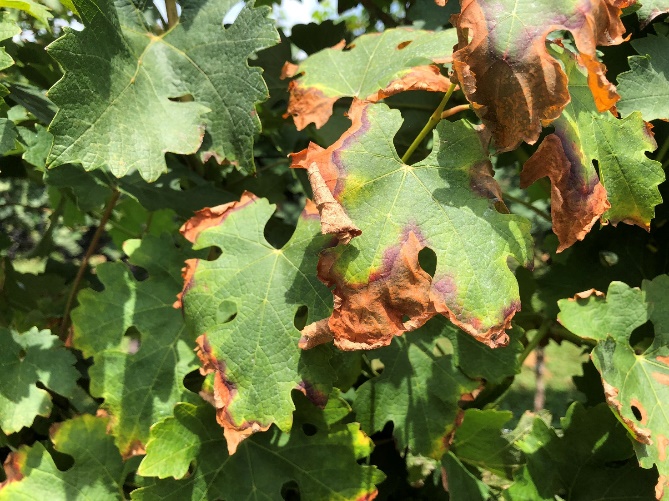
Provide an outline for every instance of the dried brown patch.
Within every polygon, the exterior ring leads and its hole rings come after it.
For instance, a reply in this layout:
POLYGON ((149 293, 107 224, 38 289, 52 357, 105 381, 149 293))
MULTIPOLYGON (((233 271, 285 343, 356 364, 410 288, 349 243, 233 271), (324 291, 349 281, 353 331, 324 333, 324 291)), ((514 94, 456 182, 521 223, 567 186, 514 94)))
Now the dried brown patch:
POLYGON ((183 305, 182 301, 184 295, 192 285, 192 281, 198 264, 200 259, 187 259, 184 264, 186 265, 182 269, 182 275, 183 283, 182 290, 177 294, 177 298, 173 304, 173 308, 177 309, 181 309, 183 305))
POLYGON ((624 416, 622 412, 622 404, 618 399, 619 390, 602 379, 602 382, 607 403, 616 410, 618 415, 632 433, 635 439, 639 442, 648 445, 652 445, 652 440, 650 439, 651 431, 640 427, 632 420, 624 416))
POLYGON ((579 63, 587 69, 588 73, 587 81, 593 96, 595 104, 599 112, 603 112, 612 108, 620 100, 620 96, 616 93, 616 87, 605 78, 606 69, 605 65, 597 60, 596 58, 586 54, 580 54, 578 58, 579 63))
MULTIPOLYGON (((439 68, 433 65, 414 67, 410 72, 404 75, 400 78, 392 81, 383 89, 374 94, 367 96, 366 101, 375 102, 401 92, 419 90, 437 92, 445 92, 449 89, 451 82, 449 78, 441 74, 439 68)), ((450 62, 448 57, 444 62, 450 62)))
POLYGON ((10 451, 3 464, 6 480, 0 483, 0 491, 5 487, 11 483, 21 481, 24 477, 21 471, 21 464, 24 454, 20 451, 10 451))

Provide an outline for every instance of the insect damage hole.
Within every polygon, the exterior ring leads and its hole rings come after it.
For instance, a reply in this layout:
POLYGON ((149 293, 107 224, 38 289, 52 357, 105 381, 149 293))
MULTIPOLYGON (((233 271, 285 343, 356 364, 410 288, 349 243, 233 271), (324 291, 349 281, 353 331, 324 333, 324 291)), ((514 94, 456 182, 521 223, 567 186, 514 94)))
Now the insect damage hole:
POLYGON ((308 314, 308 307, 305 305, 301 305, 298 309, 295 314, 294 319, 294 325, 297 330, 302 331, 306 325, 308 314))
POLYGON ((643 416, 639 408, 634 405, 632 405, 631 408, 631 410, 637 420, 638 421, 642 421, 643 416))

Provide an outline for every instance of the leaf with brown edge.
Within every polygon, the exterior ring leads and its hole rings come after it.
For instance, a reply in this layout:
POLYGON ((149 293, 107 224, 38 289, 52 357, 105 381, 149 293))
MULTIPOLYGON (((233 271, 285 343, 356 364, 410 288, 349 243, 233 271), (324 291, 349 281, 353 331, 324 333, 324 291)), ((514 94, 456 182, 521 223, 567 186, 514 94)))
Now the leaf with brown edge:
POLYGON ((669 313, 669 275, 661 275, 650 281, 644 279, 641 289, 631 288, 620 282, 612 282, 605 297, 598 295, 581 296, 573 299, 559 301, 560 311, 558 318, 564 326, 579 336, 594 339, 598 342, 591 355, 594 363, 601 376, 607 402, 613 411, 635 439, 634 446, 640 465, 645 468, 656 466, 660 475, 656 491, 659 500, 669 489, 667 479, 669 475, 669 313), (641 345, 630 346, 630 342, 633 331, 649 321, 653 324, 654 338, 648 347, 641 345))
POLYGON ((314 204, 309 202, 300 216, 296 230, 289 242, 281 249, 274 248, 264 238, 264 229, 275 208, 266 201, 247 192, 236 202, 201 212, 184 226, 184 234, 194 240, 194 248, 219 247, 223 253, 213 261, 193 260, 188 263, 182 298, 186 321, 198 337, 198 352, 204 373, 214 373, 214 400, 219 424, 223 427, 230 453, 234 452, 241 441, 253 433, 268 429, 272 423, 285 431, 290 431, 294 407, 290 392, 297 388, 319 405, 324 404, 335 376, 329 362, 331 348, 324 346, 308 352, 299 349, 300 332, 294 324, 297 311, 307 307, 307 322, 328 316, 333 308, 329 290, 315 277, 318 253, 333 238, 321 235, 318 213, 314 204))
POLYGON ((621 11, 613 0, 567 0, 563 2, 520 2, 509 0, 463 0, 461 13, 452 20, 458 31, 458 49, 453 56, 453 66, 464 93, 483 122, 492 132, 496 148, 500 151, 514 150, 522 141, 532 144, 537 140, 543 126, 558 118, 569 101, 567 78, 558 62, 547 51, 545 45, 547 36, 555 30, 569 30, 573 36, 579 51, 594 74, 590 81, 602 111, 609 108, 617 99, 613 86, 604 78, 604 66, 596 61, 596 46, 618 44, 623 41, 624 26, 619 18, 621 11))
POLYGON ((380 33, 362 35, 353 41, 348 50, 343 50, 346 45, 342 43, 312 55, 298 65, 289 64, 284 67, 283 77, 300 76, 290 83, 290 96, 287 115, 292 115, 297 129, 301 130, 313 121, 318 129, 325 124, 332 114, 333 104, 342 97, 354 97, 374 102, 404 91, 421 90, 445 92, 452 83, 432 64, 449 62, 456 39, 455 29, 435 32, 405 28, 393 28, 380 33))
POLYGON ((620 121, 609 112, 599 113, 588 85, 586 70, 579 62, 583 60, 562 47, 552 46, 551 53, 564 63, 564 71, 568 77, 571 100, 554 124, 555 131, 544 139, 538 149, 525 164, 521 176, 521 186, 525 188, 543 176, 551 178, 551 210, 553 229, 560 241, 558 252, 583 239, 598 219, 615 224, 625 222, 647 229, 654 214, 654 206, 662 201, 657 186, 665 178, 660 165, 642 153, 656 148, 652 135, 637 112, 620 121), (599 170, 599 177, 594 166, 596 160, 599 170))
POLYGON ((333 289, 335 308, 326 325, 322 322, 303 329, 302 347, 311 347, 331 337, 340 349, 368 349, 389 344, 393 337, 417 328, 439 312, 478 340, 492 346, 505 345, 507 338, 505 331, 520 305, 516 280, 506 261, 510 257, 527 266, 531 261, 531 241, 528 221, 518 216, 500 213, 497 208, 504 210, 485 150, 475 127, 465 121, 452 122, 442 121, 436 130, 434 150, 426 159, 412 166, 404 165, 393 148, 393 137, 401 123, 400 113, 383 105, 354 101, 350 111, 351 127, 336 143, 326 149, 313 145, 293 157, 293 168, 308 168, 316 164, 323 180, 344 213, 362 232, 348 243, 321 251, 318 267, 318 277, 333 289), (438 256, 434 279, 419 266, 418 254, 425 247, 431 248, 438 256))

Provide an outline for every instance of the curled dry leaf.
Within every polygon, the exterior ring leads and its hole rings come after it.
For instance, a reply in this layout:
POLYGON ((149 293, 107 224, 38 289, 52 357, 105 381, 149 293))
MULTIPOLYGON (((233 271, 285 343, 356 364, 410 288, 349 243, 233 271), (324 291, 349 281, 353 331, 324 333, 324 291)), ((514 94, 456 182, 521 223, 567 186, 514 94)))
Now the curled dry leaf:
POLYGON ((345 50, 343 41, 333 47, 314 54, 298 65, 287 62, 282 71, 283 78, 301 75, 289 85, 290 96, 287 115, 293 116, 297 129, 301 130, 312 122, 320 129, 332 115, 332 106, 339 98, 348 96, 374 102, 404 91, 418 90, 445 92, 452 83, 433 63, 449 63, 452 58, 452 49, 456 41, 455 29, 435 32, 405 28, 395 28, 379 33, 367 34, 358 38, 345 50))
POLYGON ((458 49, 453 56, 453 67, 463 90, 475 111, 492 132, 496 148, 501 151, 513 150, 523 141, 533 144, 538 138, 543 126, 558 118, 570 99, 567 87, 567 78, 559 63, 548 52, 545 45, 547 36, 555 30, 567 30, 571 32, 591 74, 590 83, 598 105, 607 109, 618 99, 614 88, 604 77, 605 67, 596 60, 596 46, 618 44, 623 41, 624 26, 619 18, 621 10, 613 0, 594 0, 590 2, 571 0, 557 4, 549 1, 529 2, 463 0, 461 13, 454 16, 452 22, 458 30, 458 49))
POLYGON ((354 100, 348 115, 352 122, 350 129, 327 150, 313 144, 293 157, 293 167, 319 171, 320 176, 310 176, 314 190, 327 188, 340 208, 336 211, 321 211, 323 229, 339 235, 338 220, 330 221, 330 214, 343 214, 362 232, 347 244, 321 251, 318 266, 318 278, 334 290, 334 310, 328 321, 309 325, 302 332, 301 346, 308 348, 333 338, 337 347, 344 350, 369 349, 389 344, 394 337, 415 329, 437 314, 442 314, 475 338, 491 346, 505 345, 509 337, 504 333, 520 306, 515 278, 507 265, 508 256, 527 266, 531 263, 529 224, 522 218, 507 214, 477 129, 466 121, 442 122, 437 129, 434 151, 428 158, 413 166, 403 165, 392 145, 392 138, 401 123, 399 112, 389 110, 386 106, 354 100), (419 252, 427 246, 435 252, 438 264, 433 278, 419 265, 419 252))

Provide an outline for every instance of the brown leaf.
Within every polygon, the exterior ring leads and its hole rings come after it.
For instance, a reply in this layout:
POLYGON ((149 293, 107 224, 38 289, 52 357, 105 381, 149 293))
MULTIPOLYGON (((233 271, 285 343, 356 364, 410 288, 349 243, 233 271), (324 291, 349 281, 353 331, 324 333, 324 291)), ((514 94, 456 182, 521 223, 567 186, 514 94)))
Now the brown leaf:
POLYGON ((596 61, 596 46, 618 44, 623 41, 624 26, 619 18, 621 11, 612 0, 594 0, 588 3, 572 2, 573 8, 565 10, 563 4, 522 3, 500 0, 484 2, 480 0, 463 0, 461 14, 453 16, 452 22, 458 30, 459 44, 454 56, 453 66, 463 90, 473 109, 490 129, 499 152, 513 150, 523 141, 533 144, 538 138, 542 127, 558 118, 570 99, 567 87, 567 78, 559 63, 549 55, 545 47, 546 37, 554 30, 569 30, 574 37, 578 49, 585 57, 588 68, 595 75, 590 79, 600 106, 606 106, 617 98, 613 93, 613 86, 604 78, 604 66, 596 61))
POLYGON ((237 392, 236 386, 225 379, 225 366, 213 356, 205 333, 196 339, 197 346, 196 351, 202 363, 201 374, 206 375, 214 372, 214 404, 217 421, 222 428, 228 447, 228 453, 231 455, 235 453, 239 444, 254 433, 265 431, 272 425, 262 426, 254 421, 248 421, 241 423, 236 423, 228 411, 228 406, 237 392))
MULTIPOLYGON (((610 208, 605 189, 592 168, 592 175, 589 179, 582 162, 568 157, 563 146, 563 140, 556 134, 551 134, 545 138, 537 150, 528 161, 524 164, 520 179, 522 188, 526 188, 539 179, 546 176, 551 180, 551 216, 553 223, 553 230, 560 242, 557 252, 561 252, 586 236, 599 217, 610 208)), ((572 147, 572 155, 577 154, 572 147)))

